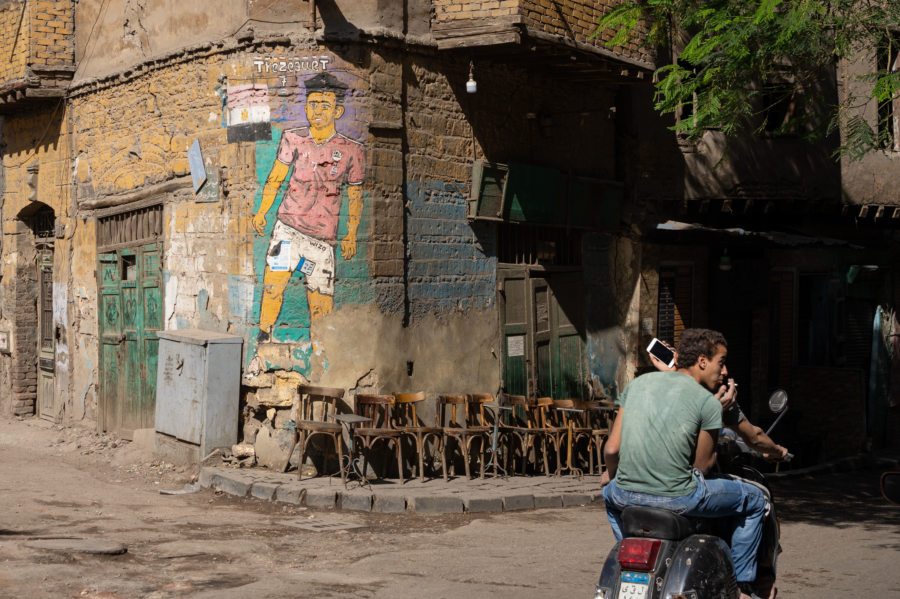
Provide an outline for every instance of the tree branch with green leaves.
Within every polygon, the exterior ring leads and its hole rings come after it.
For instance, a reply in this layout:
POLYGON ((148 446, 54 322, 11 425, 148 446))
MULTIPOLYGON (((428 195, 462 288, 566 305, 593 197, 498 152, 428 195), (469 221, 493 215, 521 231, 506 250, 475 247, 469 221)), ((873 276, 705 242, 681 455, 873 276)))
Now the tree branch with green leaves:
POLYGON ((655 107, 660 113, 678 116, 673 129, 695 142, 707 129, 719 129, 727 135, 745 134, 749 131, 798 134, 814 140, 840 132, 841 141, 837 156, 859 157, 886 146, 900 134, 885 119, 897 120, 900 104, 896 100, 900 91, 900 62, 897 58, 900 35, 900 2, 894 0, 639 0, 624 2, 600 19, 594 36, 612 33, 607 45, 617 47, 646 32, 644 43, 656 47, 659 66, 655 73, 655 107), (852 81, 834 81, 835 66, 841 61, 858 64, 859 59, 869 59, 852 81), (859 108, 873 101, 880 107, 878 120, 862 118, 859 108))

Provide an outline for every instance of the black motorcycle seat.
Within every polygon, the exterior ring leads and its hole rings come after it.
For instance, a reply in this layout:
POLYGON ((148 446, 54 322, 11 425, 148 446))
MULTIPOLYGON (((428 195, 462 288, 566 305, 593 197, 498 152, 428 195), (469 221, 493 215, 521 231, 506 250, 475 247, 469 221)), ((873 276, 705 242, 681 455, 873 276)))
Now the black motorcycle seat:
POLYGON ((701 525, 697 520, 693 520, 664 509, 642 506, 628 506, 623 509, 622 514, 623 533, 625 537, 636 537, 655 538, 669 540, 680 540, 699 531, 701 525))

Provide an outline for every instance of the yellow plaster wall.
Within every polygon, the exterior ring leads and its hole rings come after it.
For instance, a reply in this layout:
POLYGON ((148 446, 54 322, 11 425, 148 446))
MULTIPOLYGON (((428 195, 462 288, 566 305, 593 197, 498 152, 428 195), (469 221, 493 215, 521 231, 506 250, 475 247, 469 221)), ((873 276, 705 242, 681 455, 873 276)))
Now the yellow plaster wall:
POLYGON ((97 194, 108 194, 136 189, 190 173, 186 152, 197 137, 206 156, 210 157, 206 149, 225 145, 225 130, 221 125, 221 106, 213 90, 222 68, 207 58, 190 63, 179 64, 152 72, 124 83, 75 97, 72 101, 76 132, 75 150, 80 162, 86 161, 92 186, 97 194))
POLYGON ((71 262, 69 295, 71 324, 69 330, 69 350, 71 357, 71 385, 70 404, 66 413, 74 420, 85 418, 98 421, 97 402, 98 393, 97 384, 98 379, 97 371, 99 363, 96 283, 96 228, 94 219, 76 219, 71 242, 71 262))
POLYGON ((8 149, 3 156, 3 165, 6 169, 6 180, 3 218, 5 222, 15 221, 20 210, 33 201, 39 201, 53 208, 59 218, 68 214, 70 184, 69 167, 69 138, 66 124, 66 109, 61 100, 48 109, 24 114, 18 113, 5 119, 3 130, 3 137, 8 149), (29 170, 36 166, 38 171, 35 177, 29 170))

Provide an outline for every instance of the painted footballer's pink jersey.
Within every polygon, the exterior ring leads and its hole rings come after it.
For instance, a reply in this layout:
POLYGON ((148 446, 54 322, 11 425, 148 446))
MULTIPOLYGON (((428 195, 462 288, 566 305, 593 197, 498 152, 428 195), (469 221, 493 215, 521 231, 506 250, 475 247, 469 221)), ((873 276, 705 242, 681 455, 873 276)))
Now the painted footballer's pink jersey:
POLYGON ((278 219, 301 232, 332 244, 336 239, 338 220, 343 194, 343 185, 357 185, 362 183, 365 169, 365 158, 362 144, 337 133, 322 144, 317 144, 310 135, 308 128, 285 129, 278 149, 277 160, 293 167, 288 189, 277 212, 278 219))

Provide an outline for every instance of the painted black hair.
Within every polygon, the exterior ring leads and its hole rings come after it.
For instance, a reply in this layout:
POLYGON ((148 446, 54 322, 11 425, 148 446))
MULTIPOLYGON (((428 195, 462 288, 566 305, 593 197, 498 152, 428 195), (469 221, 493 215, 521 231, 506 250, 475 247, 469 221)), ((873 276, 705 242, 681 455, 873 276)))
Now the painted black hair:
POLYGON ((315 92, 331 92, 335 94, 336 102, 339 104, 343 103, 348 87, 336 77, 330 73, 323 71, 303 82, 308 95, 315 92))

